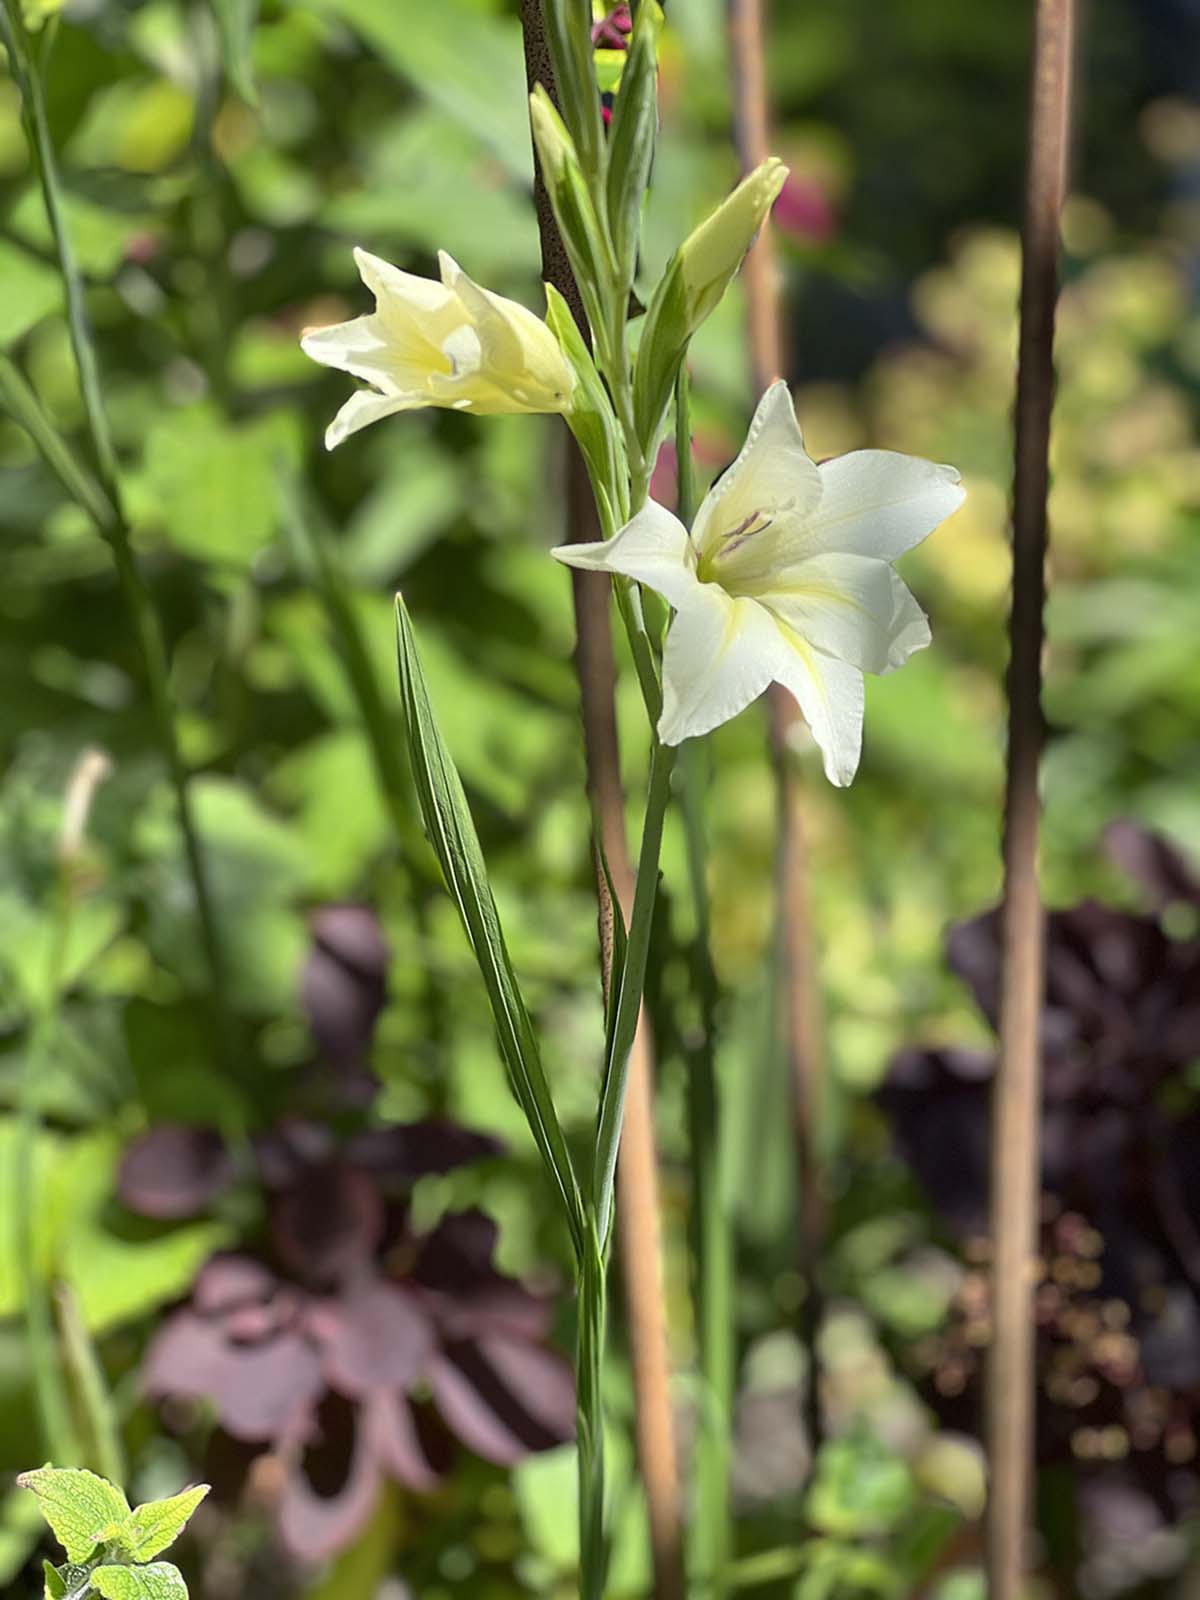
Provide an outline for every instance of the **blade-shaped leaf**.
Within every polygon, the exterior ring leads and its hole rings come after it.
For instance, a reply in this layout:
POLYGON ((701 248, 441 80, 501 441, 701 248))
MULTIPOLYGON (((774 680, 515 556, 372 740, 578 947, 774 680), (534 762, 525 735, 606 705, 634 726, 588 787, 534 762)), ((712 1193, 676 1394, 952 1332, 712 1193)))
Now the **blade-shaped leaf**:
POLYGON ((183 1576, 172 1563, 159 1562, 144 1566, 100 1566, 92 1572, 91 1581, 93 1589, 107 1600, 188 1600, 188 1591, 183 1576))
POLYGON ((170 1546, 182 1531, 197 1507, 209 1492, 210 1485, 202 1484, 170 1497, 142 1504, 134 1510, 113 1537, 134 1562, 147 1562, 170 1546))
POLYGON ((86 1561, 101 1538, 114 1523, 121 1524, 131 1513, 122 1490, 87 1469, 46 1467, 20 1474, 16 1482, 36 1495, 42 1514, 72 1563, 86 1561))
POLYGON ((565 123, 574 139, 589 183, 596 188, 602 178, 606 154, 599 89, 595 73, 591 33, 592 27, 592 0, 543 0, 542 6, 546 37, 565 123))
POLYGON ((258 0, 212 0, 219 34, 225 74, 230 85, 248 105, 257 106, 258 98, 251 65, 251 46, 259 9, 258 0))
POLYGON ((580 1249, 584 1235, 582 1200, 572 1164, 544 1074, 537 1039, 512 968, 480 846, 459 776, 436 724, 407 609, 398 594, 396 602, 399 673, 409 751, 424 825, 472 946, 486 988, 510 1082, 528 1122, 539 1152, 559 1192, 575 1246, 580 1249))
POLYGON ((649 177, 657 128, 657 47, 663 19, 657 0, 643 0, 639 6, 613 114, 607 184, 607 208, 614 250, 624 289, 632 285, 636 268, 642 204, 649 177))
POLYGON ((574 370, 578 381, 572 407, 566 419, 584 456, 601 515, 606 537, 610 537, 625 518, 626 506, 612 504, 612 489, 625 483, 628 475, 624 444, 608 393, 598 373, 591 354, 564 298, 552 284, 546 283, 547 321, 574 370))

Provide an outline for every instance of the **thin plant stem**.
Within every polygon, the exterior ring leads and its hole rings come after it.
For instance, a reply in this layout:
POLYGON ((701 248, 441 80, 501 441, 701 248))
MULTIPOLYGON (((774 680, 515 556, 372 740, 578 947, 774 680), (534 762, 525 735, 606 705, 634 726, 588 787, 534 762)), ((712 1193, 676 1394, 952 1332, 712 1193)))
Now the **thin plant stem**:
MULTIPOLYGON (((56 156, 47 117, 40 65, 35 59, 18 0, 2 0, 10 68, 21 94, 22 114, 54 242, 65 293, 68 329, 77 371, 88 437, 98 483, 113 515, 96 523, 111 548, 118 579, 126 600, 149 685, 154 721, 174 792, 211 984, 213 1012, 222 1051, 230 1047, 222 958, 217 923, 174 718, 165 641, 153 600, 134 556, 130 528, 123 509, 117 463, 103 401, 96 353, 86 306, 84 287, 67 228, 56 156)), ((52 451, 48 458, 59 473, 68 454, 52 451)), ((100 507, 84 502, 91 515, 96 516, 100 507)), ((46 450, 45 429, 38 443, 46 450)))
MULTIPOLYGON (((694 1458, 696 1506, 693 1524, 694 1570, 717 1600, 727 1594, 726 1571, 733 1549, 730 1479, 735 1350, 733 1310, 734 1243, 721 1173, 719 1097, 714 1056, 718 986, 711 955, 705 805, 709 776, 707 739, 691 739, 682 746, 680 761, 682 811, 695 927, 691 951, 692 981, 699 1009, 699 1036, 688 1060, 687 1101, 690 1150, 689 1179, 695 1309, 701 1390, 694 1458)), ((696 508, 690 420, 690 387, 685 363, 676 384, 677 516, 690 529, 696 508)))
MULTIPOLYGON (((813 1450, 821 1435, 818 1346, 821 1317, 820 1269, 827 1211, 821 1131, 823 1086, 825 1081, 822 1008, 810 907, 808 857, 799 784, 788 736, 799 712, 793 699, 780 685, 772 685, 767 694, 769 743, 775 782, 777 823, 775 867, 776 925, 774 987, 778 1031, 791 1084, 801 1208, 797 1237, 800 1269, 805 1289, 800 1332, 807 1356, 806 1421, 813 1450)), ((735 131, 743 171, 750 172, 771 153, 765 64, 763 0, 729 0, 735 131)), ((752 374, 756 393, 761 393, 784 367, 780 287, 770 228, 764 225, 744 264, 752 374)))
POLYGON ((36 1239, 38 1208, 38 1147, 43 1127, 37 1088, 50 1060, 58 1033, 61 980, 69 928, 70 896, 61 871, 55 881, 48 964, 27 1044, 19 1086, 12 1202, 17 1242, 18 1275, 35 1401, 45 1447, 53 1460, 63 1463, 78 1460, 79 1448, 54 1329, 48 1290, 38 1265, 36 1239))
MULTIPOLYGON (((683 1594, 682 1536, 664 1296, 658 1161, 654 1124, 654 1046, 648 1017, 643 1006, 632 1048, 629 1092, 617 1172, 618 1198, 616 1215, 627 1330, 636 1399, 635 1430, 640 1471, 646 1497, 657 1600, 675 1600, 683 1594)), ((603 575, 571 569, 577 638, 576 664, 580 687, 587 785, 597 834, 609 872, 597 871, 601 937, 601 975, 606 1007, 610 1004, 613 972, 612 920, 614 913, 608 878, 621 915, 629 919, 635 881, 627 847, 614 698, 615 676, 608 584, 603 575)), ((568 514, 571 539, 587 541, 594 536, 597 514, 583 460, 572 442, 568 442, 568 514)))
POLYGON ((1059 225, 1067 178, 1074 24, 1073 0, 1036 0, 1023 250, 1014 454, 1012 606, 1010 620, 1009 708, 1005 811, 999 1066, 994 1091, 991 1185, 993 1250, 992 1287, 993 1338, 987 1388, 987 1435, 990 1460, 990 1491, 987 1512, 987 1569, 990 1600, 1018 1600, 1027 1576, 1027 1539, 1033 1475, 1034 1338, 1033 1295, 1040 1179, 1041 1017, 1044 992, 1043 919, 1038 873, 1039 798, 1038 779, 1043 733, 1041 698, 1050 430, 1054 387, 1053 346, 1059 258, 1059 225))
POLYGON ((126 1461, 116 1414, 97 1352, 81 1314, 77 1299, 68 1284, 58 1284, 54 1299, 65 1367, 70 1376, 86 1431, 85 1459, 103 1476, 118 1485, 126 1482, 126 1461))
MULTIPOLYGON (((612 1154, 621 1146, 619 1224, 637 1415, 638 1458, 647 1501, 657 1600, 682 1600, 684 1588, 678 1481, 670 1402, 658 1195, 658 1159, 653 1126, 653 1048, 641 998, 645 968, 644 951, 626 1056, 612 1154)), ((614 909, 603 873, 598 874, 601 924, 619 912, 635 927, 641 891, 646 939, 654 895, 646 908, 641 866, 635 888, 625 835, 614 699, 615 676, 607 599, 611 587, 627 633, 648 716, 655 724, 662 704, 657 669, 638 590, 624 580, 610 586, 596 575, 572 572, 588 786, 599 836, 620 905, 614 909)), ((594 1195, 591 1214, 594 1235, 579 1264, 577 1380, 581 1592, 585 1600, 602 1600, 608 1554, 605 1536, 603 1366, 606 1337, 606 1270, 609 1223, 599 1226, 594 1195)), ((585 340, 589 332, 579 293, 554 218, 535 152, 535 197, 545 278, 562 293, 585 340)), ((557 104, 556 89, 539 0, 521 0, 521 17, 529 88, 541 82, 557 104)), ((568 468, 571 537, 589 538, 596 510, 585 511, 583 462, 572 444, 568 468)), ((631 993, 612 971, 612 940, 602 937, 602 975, 607 1007, 615 980, 629 1012, 631 993)), ((617 342, 625 378, 616 397, 633 422, 624 327, 617 342)), ((630 458, 639 506, 649 481, 637 439, 630 458)), ((656 887, 660 813, 650 878, 656 887)), ((646 829, 653 827, 648 803, 646 829)))

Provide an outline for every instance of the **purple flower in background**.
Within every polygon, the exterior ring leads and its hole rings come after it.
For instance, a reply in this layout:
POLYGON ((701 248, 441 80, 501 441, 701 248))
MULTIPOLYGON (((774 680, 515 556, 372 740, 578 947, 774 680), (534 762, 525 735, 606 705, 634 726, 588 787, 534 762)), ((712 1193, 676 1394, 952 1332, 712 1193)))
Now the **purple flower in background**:
MULTIPOLYGON (((499 1150, 497 1141, 441 1121, 368 1130, 336 1149, 320 1125, 295 1123, 255 1142, 267 1204, 269 1243, 260 1253, 219 1253, 202 1268, 189 1302, 170 1316, 149 1343, 142 1372, 145 1391, 187 1419, 198 1402, 211 1406, 218 1433, 211 1450, 216 1462, 238 1458, 242 1475, 257 1456, 269 1454, 277 1461, 275 1511, 281 1539, 298 1559, 323 1560, 353 1541, 369 1517, 384 1476, 418 1493, 434 1488, 448 1460, 448 1432, 486 1459, 505 1465, 570 1438, 573 1431, 574 1393, 569 1364, 545 1345, 553 1304, 495 1270, 495 1225, 478 1210, 449 1215, 428 1235, 412 1231, 402 1194, 420 1174, 445 1171, 499 1150)), ((122 1199, 134 1211, 148 1198, 162 1216, 163 1184, 143 1190, 142 1175, 158 1168, 157 1144, 176 1145, 178 1129, 158 1129, 131 1148, 122 1173, 122 1199)), ((192 1179, 187 1174, 168 1214, 179 1216, 192 1179)))
MULTIPOLYGON (((1171 938, 1161 914, 1176 904, 1200 905, 1200 884, 1184 860, 1168 843, 1123 822, 1106 835, 1107 851, 1148 890, 1154 910, 1144 914, 1089 901, 1047 916, 1046 993, 1042 1022, 1044 1065, 1041 1268, 1037 1294, 1040 1457, 1103 1466, 1119 1453, 1156 1504, 1179 1514, 1180 1468, 1196 1455, 1200 1402, 1200 1107, 1189 1071, 1200 1056, 1200 938, 1171 938)), ((948 1326, 912 1352, 936 1405, 952 1427, 974 1422, 981 1352, 989 1337, 987 1211, 992 1055, 977 1051, 911 1048, 895 1056, 878 1097, 900 1148, 939 1214, 960 1238, 970 1266, 948 1326)), ((948 963, 969 985, 989 1022, 997 1023, 1000 979, 999 917, 995 911, 949 930, 948 963)))
MULTIPOLYGON (((188 1301, 168 1317, 148 1343, 142 1374, 144 1388, 182 1426, 206 1413, 212 1419, 205 1474, 226 1497, 235 1496, 250 1479, 269 1496, 282 1544, 299 1560, 323 1560, 351 1544, 368 1521, 385 1477, 419 1493, 435 1488, 450 1460, 453 1436, 485 1459, 507 1466, 573 1436, 574 1388, 569 1364, 546 1345, 554 1303, 496 1271, 496 1225, 475 1209, 446 1216, 430 1233, 413 1229, 407 1201, 414 1181, 500 1154, 501 1141, 443 1118, 339 1131, 326 1122, 294 1115, 252 1138, 237 1155, 214 1129, 160 1125, 127 1148, 119 1176, 119 1198, 134 1213, 165 1221, 204 1213, 236 1185, 252 1183, 262 1195, 266 1230, 254 1248, 214 1255, 201 1270, 188 1301)), ((375 1024, 386 1000, 387 946, 373 912, 339 905, 317 912, 301 995, 327 1076, 321 1088, 359 1107, 374 1094, 369 1062, 375 1024)))

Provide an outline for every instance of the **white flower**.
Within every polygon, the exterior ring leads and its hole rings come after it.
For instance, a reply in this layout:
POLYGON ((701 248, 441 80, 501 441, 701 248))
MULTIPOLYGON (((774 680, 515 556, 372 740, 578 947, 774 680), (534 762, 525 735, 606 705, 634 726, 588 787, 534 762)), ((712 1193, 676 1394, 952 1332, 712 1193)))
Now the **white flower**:
POLYGON ((672 514, 651 500, 608 542, 563 546, 552 553, 568 565, 626 575, 657 591, 675 608, 665 645, 660 739, 670 746, 706 732, 737 714, 774 680, 794 695, 821 750, 828 779, 841 787, 851 782, 860 759, 864 672, 890 672, 931 640, 927 619, 890 563, 933 531, 965 498, 955 469, 884 450, 862 450, 816 465, 806 452, 786 385, 778 381, 762 397, 740 455, 704 498, 690 534, 672 514))
POLYGON ((352 433, 392 413, 431 405, 485 414, 567 411, 575 385, 573 372, 548 326, 527 308, 478 286, 445 252, 439 252, 440 283, 405 272, 357 247, 353 253, 363 281, 376 298, 376 312, 351 321, 305 332, 301 348, 316 361, 362 378, 375 387, 354 393, 325 433, 330 450, 352 433))

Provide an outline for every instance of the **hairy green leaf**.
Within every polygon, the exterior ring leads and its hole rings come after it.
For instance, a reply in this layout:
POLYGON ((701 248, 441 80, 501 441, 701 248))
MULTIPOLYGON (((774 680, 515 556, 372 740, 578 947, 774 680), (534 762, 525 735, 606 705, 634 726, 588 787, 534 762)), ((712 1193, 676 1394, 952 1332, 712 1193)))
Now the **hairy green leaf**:
POLYGON ((36 1495, 43 1516, 71 1562, 87 1561, 107 1528, 113 1524, 123 1522, 131 1513, 123 1492, 105 1479, 85 1469, 46 1467, 19 1475, 17 1483, 36 1495))
POLYGON ((182 1531, 197 1507, 210 1491, 210 1485, 202 1484, 170 1497, 145 1503, 137 1507, 113 1535, 123 1551, 136 1562, 147 1562, 170 1546, 182 1531))
POLYGON ((188 1591, 181 1573, 172 1563, 161 1562, 143 1566, 101 1566, 93 1572, 91 1582, 95 1591, 107 1600, 188 1600, 188 1591))

